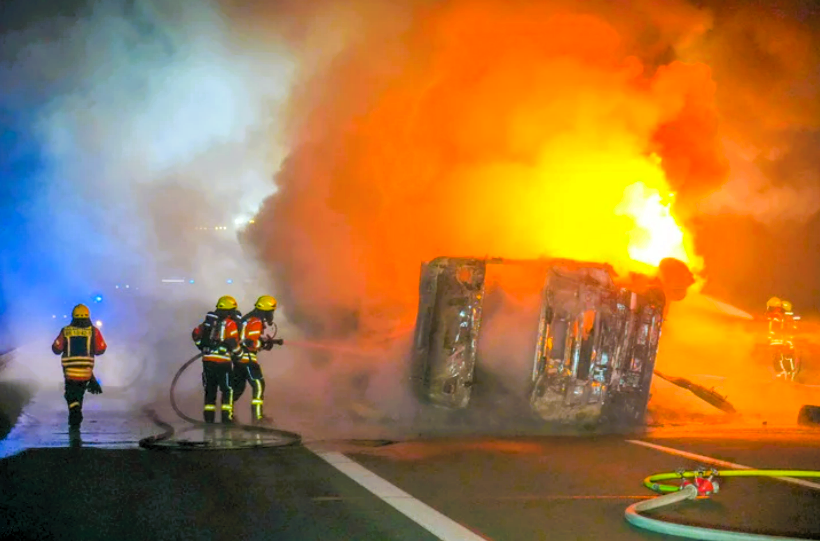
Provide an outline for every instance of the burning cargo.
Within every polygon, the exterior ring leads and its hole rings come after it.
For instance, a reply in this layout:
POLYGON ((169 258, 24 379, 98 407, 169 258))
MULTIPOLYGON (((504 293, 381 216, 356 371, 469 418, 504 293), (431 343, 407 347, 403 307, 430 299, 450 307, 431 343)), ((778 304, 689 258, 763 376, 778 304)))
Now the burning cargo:
POLYGON ((542 277, 539 320, 530 370, 520 375, 530 409, 536 418, 548 422, 575 424, 633 425, 643 423, 662 326, 668 302, 682 299, 693 280, 688 268, 678 260, 667 259, 662 262, 656 277, 633 273, 626 277, 618 277, 610 265, 562 260, 513 260, 440 257, 422 265, 419 304, 413 347, 413 370, 417 393, 423 402, 440 408, 462 410, 470 407, 475 381, 487 272, 490 265, 522 266, 542 277))

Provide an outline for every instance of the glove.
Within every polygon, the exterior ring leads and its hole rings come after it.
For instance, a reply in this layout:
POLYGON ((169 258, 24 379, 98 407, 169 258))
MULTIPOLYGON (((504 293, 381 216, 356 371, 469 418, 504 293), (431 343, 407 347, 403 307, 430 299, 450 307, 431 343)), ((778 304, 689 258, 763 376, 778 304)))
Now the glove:
POLYGON ((87 388, 90 393, 95 395, 100 394, 103 392, 101 387, 95 376, 92 375, 87 388))
POLYGON ((271 350, 274 345, 283 345, 283 339, 263 338, 259 341, 261 342, 261 346, 263 350, 271 350))

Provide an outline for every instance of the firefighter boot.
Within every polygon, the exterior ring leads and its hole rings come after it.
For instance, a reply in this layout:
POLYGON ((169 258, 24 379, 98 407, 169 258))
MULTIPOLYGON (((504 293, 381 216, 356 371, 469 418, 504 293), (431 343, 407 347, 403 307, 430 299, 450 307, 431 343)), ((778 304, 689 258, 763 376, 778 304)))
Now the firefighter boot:
POLYGON ((265 418, 263 411, 263 400, 254 398, 251 402, 251 418, 254 424, 258 424, 262 422, 265 418))
POLYGON ((81 430, 79 426, 70 426, 68 434, 69 434, 69 447, 73 449, 78 449, 82 447, 81 430))
POLYGON ((83 418, 81 407, 79 404, 73 404, 69 409, 69 415, 68 422, 70 427, 78 427, 81 425, 83 418))
POLYGON ((205 404, 204 409, 203 415, 205 423, 215 423, 216 409, 215 405, 209 404, 205 404))
POLYGON ((226 404, 221 405, 221 422, 224 424, 233 424, 233 409, 232 405, 226 404))

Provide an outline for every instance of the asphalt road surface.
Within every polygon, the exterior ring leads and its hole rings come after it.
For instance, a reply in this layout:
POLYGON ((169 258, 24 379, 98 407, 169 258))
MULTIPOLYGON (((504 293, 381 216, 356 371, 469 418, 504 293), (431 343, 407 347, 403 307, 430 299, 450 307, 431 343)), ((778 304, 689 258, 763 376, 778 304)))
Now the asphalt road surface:
MULTIPOLYGON (((211 442, 231 450, 144 450, 137 446, 140 439, 163 431, 151 418, 138 412, 126 395, 111 392, 87 400, 84 426, 79 434, 68 432, 64 403, 57 385, 33 395, 4 393, 0 402, 15 425, 0 443, 0 539, 123 540, 135 539, 396 540, 442 539, 448 541, 573 539, 646 540, 665 538, 633 528, 623 519, 626 506, 655 496, 641 485, 645 476, 720 460, 751 468, 820 469, 820 430, 793 428, 701 425, 682 429, 657 429, 627 436, 433 437, 384 440, 309 440, 298 446, 247 449, 243 446, 272 441, 240 431, 220 428, 207 432, 176 420, 171 411, 158 411, 164 421, 174 423, 176 442, 211 442), (15 396, 25 398, 25 408, 7 408, 15 396)), ((720 492, 713 498, 686 502, 659 512, 654 516, 689 524, 820 540, 820 480, 813 479, 801 485, 773 479, 723 479, 720 492)))
MULTIPOLYGON (((80 438, 69 435, 63 415, 33 402, 0 448, 5 457, 0 463, 0 539, 172 539, 393 540, 499 540, 584 539, 639 540, 664 538, 634 529, 622 517, 627 505, 652 496, 640 483, 649 474, 696 466, 703 461, 678 453, 684 451, 752 467, 820 469, 820 433, 793 429, 696 429, 653 432, 637 436, 486 438, 442 438, 389 443, 380 441, 322 441, 294 447, 234 450, 184 451, 150 451, 137 448, 137 440, 159 430, 148 418, 115 408, 115 400, 89 411, 80 438), (635 441, 662 446, 650 448, 635 441)), ((820 491, 776 480, 728 479, 714 498, 683 503, 659 516, 690 524, 820 539, 820 491)), ((195 431, 184 436, 190 439, 207 437, 195 431)))

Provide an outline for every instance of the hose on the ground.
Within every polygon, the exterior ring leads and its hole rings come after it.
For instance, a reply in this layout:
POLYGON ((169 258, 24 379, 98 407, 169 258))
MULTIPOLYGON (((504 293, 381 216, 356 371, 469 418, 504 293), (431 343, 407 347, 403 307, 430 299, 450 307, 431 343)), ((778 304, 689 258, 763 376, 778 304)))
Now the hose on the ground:
MULTIPOLYGON (((700 476, 703 472, 686 471, 655 474, 644 479, 644 486, 664 495, 630 505, 625 511, 625 518, 632 525, 645 530, 661 534, 706 541, 796 541, 802 538, 767 535, 694 526, 652 518, 640 513, 661 508, 689 499, 698 498, 698 489, 692 484, 681 486, 659 483, 658 481, 690 479, 700 476)), ((820 477, 820 471, 794 470, 719 470, 710 472, 718 478, 724 477, 769 477, 773 478, 820 477)))
MULTIPOLYGON (((162 433, 144 438, 139 441, 139 446, 148 449, 179 449, 218 450, 292 446, 301 444, 301 436, 296 433, 263 426, 245 425, 237 423, 220 427, 229 430, 240 430, 244 432, 268 436, 268 441, 259 441, 242 444, 233 442, 227 445, 220 445, 214 440, 209 441, 193 442, 182 440, 172 440, 176 430, 170 424, 163 422, 153 410, 146 409, 145 414, 151 418, 157 425, 164 429, 162 433)), ((176 373, 172 381, 169 392, 171 405, 176 414, 182 419, 197 427, 203 428, 207 430, 216 430, 215 425, 197 420, 185 414, 178 406, 175 396, 175 389, 180 378, 187 368, 202 357, 202 352, 185 362, 176 373)))

